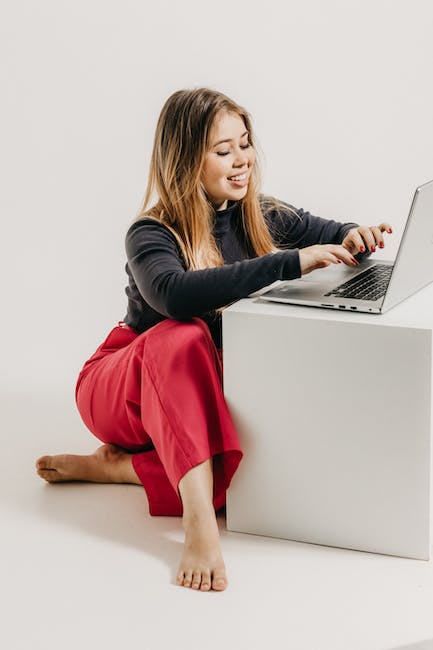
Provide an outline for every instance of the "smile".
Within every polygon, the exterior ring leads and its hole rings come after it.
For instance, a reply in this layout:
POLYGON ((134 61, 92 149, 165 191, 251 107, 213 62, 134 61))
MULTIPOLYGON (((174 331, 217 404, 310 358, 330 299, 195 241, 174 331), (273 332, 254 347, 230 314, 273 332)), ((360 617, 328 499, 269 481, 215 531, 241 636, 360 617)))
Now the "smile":
POLYGON ((245 187, 249 182, 248 176, 247 172, 243 174, 238 176, 230 177, 227 179, 230 183, 233 186, 239 188, 245 187))
POLYGON ((245 180, 247 176, 247 175, 245 172, 244 174, 237 176, 228 177, 228 180, 238 181, 245 180))

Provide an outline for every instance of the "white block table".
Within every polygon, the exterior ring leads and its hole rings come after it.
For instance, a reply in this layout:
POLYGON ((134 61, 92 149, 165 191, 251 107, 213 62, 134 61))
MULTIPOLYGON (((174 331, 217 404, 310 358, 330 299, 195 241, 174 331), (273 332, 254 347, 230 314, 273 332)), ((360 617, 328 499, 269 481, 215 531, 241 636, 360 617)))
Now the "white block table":
POLYGON ((244 456, 227 493, 227 530, 284 538, 291 540, 426 560, 430 558, 431 503, 430 499, 432 368, 433 289, 431 285, 383 315, 362 314, 265 302, 259 298, 247 298, 232 305, 223 312, 224 393, 238 432, 244 456))

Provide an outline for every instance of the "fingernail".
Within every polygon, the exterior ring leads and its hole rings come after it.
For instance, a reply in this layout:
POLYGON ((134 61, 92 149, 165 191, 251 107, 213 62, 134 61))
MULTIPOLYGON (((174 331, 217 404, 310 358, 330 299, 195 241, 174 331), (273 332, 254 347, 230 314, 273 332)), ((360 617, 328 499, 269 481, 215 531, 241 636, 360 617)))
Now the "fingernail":
POLYGON ((376 249, 374 245, 372 248, 371 246, 371 252, 375 252, 376 249))
POLYGON ((363 246, 361 246, 360 249, 361 252, 365 252, 365 247, 363 246))
POLYGON ((379 245, 380 248, 383 248, 384 247, 384 243, 382 242, 380 242, 379 245))
POLYGON ((389 233, 392 233, 392 228, 390 228, 386 231, 389 233))

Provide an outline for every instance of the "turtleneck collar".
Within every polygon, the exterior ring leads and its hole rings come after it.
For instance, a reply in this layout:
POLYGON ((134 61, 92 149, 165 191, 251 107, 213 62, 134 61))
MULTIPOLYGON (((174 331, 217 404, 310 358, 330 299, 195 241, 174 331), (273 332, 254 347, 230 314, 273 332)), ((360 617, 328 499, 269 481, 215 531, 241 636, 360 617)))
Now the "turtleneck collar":
POLYGON ((226 212, 232 208, 232 207, 238 203, 238 201, 234 200, 228 200, 227 202, 227 206, 225 209, 221 210, 214 210, 214 211, 217 215, 222 214, 226 212))
POLYGON ((228 200, 227 207, 222 210, 214 210, 214 234, 222 234, 227 231, 230 227, 232 215, 235 213, 239 203, 239 201, 232 200, 228 200))

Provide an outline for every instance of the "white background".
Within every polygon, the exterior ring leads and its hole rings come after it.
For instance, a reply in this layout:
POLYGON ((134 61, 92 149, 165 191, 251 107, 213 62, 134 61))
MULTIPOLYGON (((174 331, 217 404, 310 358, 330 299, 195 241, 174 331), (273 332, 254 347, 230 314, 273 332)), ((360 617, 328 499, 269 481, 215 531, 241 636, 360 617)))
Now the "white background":
MULTIPOLYGON (((74 385, 82 364, 126 313, 124 236, 143 199, 154 132, 159 113, 167 97, 177 89, 207 86, 226 93, 249 111, 265 158, 264 190, 320 216, 372 225, 388 219, 395 229, 380 257, 394 258, 415 187, 433 178, 433 93, 431 81, 433 54, 433 4, 428 0, 310 0, 251 2, 188 0, 180 2, 133 0, 2 0, 0 7, 0 177, 2 312, 1 317, 1 448, 0 499, 2 528, 0 562, 4 599, 0 644, 9 650, 35 650, 60 641, 63 648, 175 647, 260 649, 268 645, 304 650, 377 650, 432 637, 433 568, 430 563, 227 532, 219 521, 230 587, 223 593, 196 593, 173 584, 184 538, 180 518, 149 517, 144 489, 133 485, 47 484, 36 475, 33 461, 44 453, 91 453, 98 444, 81 421, 74 403, 74 385)), ((375 417, 366 409, 361 418, 375 417)))
POLYGON ((320 216, 372 225, 386 219, 396 227, 380 256, 393 259, 415 186, 433 178, 433 92, 431 83, 433 7, 429 0, 345 0, 235 3, 224 0, 214 3, 199 1, 167 2, 73 0, 3 2, 0 23, 2 101, 1 105, 2 331, 2 378, 8 391, 28 387, 69 395, 82 364, 126 312, 124 236, 143 199, 157 117, 167 97, 177 89, 208 86, 226 93, 249 110, 264 157, 264 190, 320 216))

